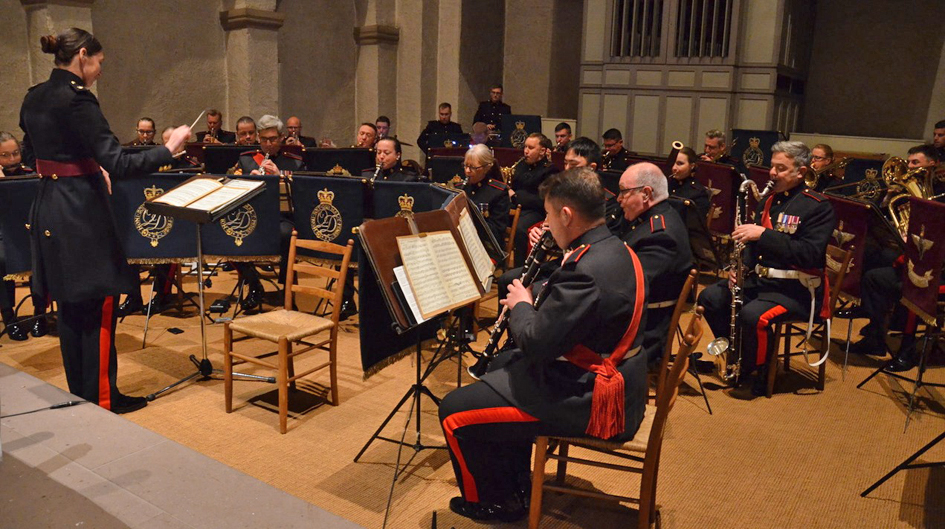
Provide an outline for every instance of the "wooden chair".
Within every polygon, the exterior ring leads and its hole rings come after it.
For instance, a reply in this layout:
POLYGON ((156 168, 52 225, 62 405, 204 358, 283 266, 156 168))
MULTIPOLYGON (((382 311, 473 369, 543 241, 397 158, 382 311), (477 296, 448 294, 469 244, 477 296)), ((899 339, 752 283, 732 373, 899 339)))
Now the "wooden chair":
POLYGON ((693 268, 688 276, 677 300, 670 322, 668 334, 665 341, 664 350, 659 365, 658 369, 655 373, 651 373, 651 391, 649 395, 650 401, 655 404, 659 389, 662 385, 667 375, 669 367, 669 360, 672 355, 673 345, 678 339, 680 345, 685 337, 682 334, 682 330, 679 326, 679 321, 682 313, 689 298, 691 292, 698 279, 698 271, 693 268))
POLYGON ((339 405, 337 378, 337 357, 336 353, 338 326, 344 286, 353 247, 353 240, 345 246, 319 241, 298 239, 297 231, 293 231, 288 258, 284 308, 227 322, 224 326, 224 364, 225 406, 227 414, 232 412, 232 394, 234 358, 275 370, 277 374, 280 433, 286 434, 289 387, 295 389, 296 380, 327 367, 329 370, 331 405, 339 405), (272 355, 254 356, 233 352, 233 335, 234 331, 253 338, 257 338, 278 344, 278 350, 274 363, 264 358, 272 355), (309 294, 330 301, 332 305, 330 319, 294 310, 293 297, 295 293, 309 294), (340 260, 338 270, 331 266, 320 266, 303 262, 296 262, 298 248, 339 256, 340 260), (326 351, 329 357, 326 361, 300 374, 295 374, 294 360, 297 356, 316 349, 326 351), (329 281, 334 280, 331 290, 317 287, 298 284, 297 277, 300 273, 315 276, 329 281), (327 331, 327 337, 315 344, 303 340, 307 338, 327 331), (293 351, 293 343, 303 344, 304 348, 293 351))
POLYGON ((611 442, 590 438, 539 436, 536 441, 535 459, 532 483, 529 519, 529 529, 537 529, 541 515, 542 496, 545 490, 618 502, 630 502, 639 504, 638 528, 649 528, 654 522, 658 528, 660 520, 655 498, 659 462, 664 430, 667 418, 675 402, 679 386, 688 367, 690 354, 701 340, 703 329, 701 324, 703 309, 699 306, 691 319, 674 362, 659 389, 656 407, 647 404, 643 421, 633 439, 625 443, 611 442), (641 474, 640 497, 634 498, 575 488, 564 484, 568 462, 641 474), (624 460, 633 461, 630 465, 590 459, 572 457, 568 455, 570 445, 624 460), (556 481, 547 483, 543 482, 546 459, 558 460, 556 481), (556 440, 560 447, 558 455, 548 452, 549 440, 556 440))
MULTIPOLYGON (((836 309, 842 284, 849 267, 853 253, 828 244, 826 252, 829 257, 828 262, 833 261, 840 264, 835 268, 829 265, 826 269, 826 275, 830 285, 829 304, 832 313, 836 309)), ((790 371, 790 357, 803 353, 797 352, 791 352, 791 337, 796 336, 805 336, 807 321, 787 321, 777 324, 775 330, 775 344, 783 338, 783 354, 785 371, 790 371)), ((817 327, 812 331, 812 336, 819 334, 821 338, 818 352, 821 359, 825 358, 829 352, 830 344, 830 337, 827 332, 828 328, 825 321, 815 316, 814 323, 817 327)), ((772 397, 777 371, 778 349, 776 345, 773 352, 766 360, 768 373, 767 377, 766 398, 772 397)), ((817 390, 823 391, 825 386, 826 362, 821 362, 818 367, 817 390)))

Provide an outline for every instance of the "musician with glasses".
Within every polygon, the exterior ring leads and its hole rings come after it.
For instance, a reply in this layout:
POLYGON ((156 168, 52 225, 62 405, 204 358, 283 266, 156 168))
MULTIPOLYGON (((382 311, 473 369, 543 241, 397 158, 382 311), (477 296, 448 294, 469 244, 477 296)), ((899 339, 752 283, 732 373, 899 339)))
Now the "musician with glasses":
POLYGON ((620 172, 624 171, 630 164, 630 152, 624 148, 624 144, 621 132, 615 128, 611 128, 604 132, 602 137, 603 141, 602 148, 602 170, 620 172))
POLYGON ((738 166, 738 160, 729 154, 730 145, 726 143, 726 134, 722 131, 717 129, 713 129, 705 132, 704 151, 701 160, 733 166, 738 166))
POLYGON ((124 146, 151 146, 156 145, 154 140, 155 138, 156 128, 154 120, 148 117, 143 117, 138 120, 135 131, 137 135, 135 139, 122 145, 124 146))
POLYGON ((820 174, 815 190, 822 191, 829 187, 840 183, 835 179, 840 177, 831 171, 824 170, 834 163, 835 157, 832 148, 826 144, 816 144, 811 149, 811 172, 820 174))
MULTIPOLYGON (((809 170, 810 150, 802 142, 782 141, 772 147, 772 167, 768 173, 775 186, 764 201, 758 204, 754 223, 743 223, 732 234, 733 241, 746 245, 742 255, 746 273, 742 291, 744 304, 737 316, 737 324, 741 331, 741 381, 745 382, 750 374, 756 370, 758 374, 751 388, 752 395, 763 395, 767 386, 765 364, 768 354, 774 354, 773 325, 784 320, 809 320, 824 308, 826 294, 824 275, 826 248, 836 224, 833 208, 824 196, 807 188, 803 179, 809 170)), ((729 278, 706 288, 699 296, 699 304, 705 307, 705 319, 716 338, 730 336, 732 296, 735 274, 734 266, 729 272, 729 278)), ((735 356, 729 355, 729 363, 733 363, 735 356)))
POLYGON ((540 186, 553 242, 566 253, 563 263, 537 297, 516 279, 503 303, 510 310, 509 335, 516 347, 499 354, 479 382, 460 388, 445 396, 438 410, 461 496, 450 500, 450 509, 463 516, 482 521, 514 521, 525 516, 527 509, 531 447, 536 435, 590 436, 622 442, 633 437, 642 421, 646 397, 646 356, 640 353, 643 333, 639 332, 645 319, 645 283, 642 266, 633 251, 609 232, 604 223, 604 190, 595 171, 583 167, 552 175, 540 186))
POLYGON ((675 305, 692 267, 693 258, 689 242, 689 235, 684 221, 668 201, 667 180, 658 167, 651 163, 638 163, 629 167, 620 178, 618 198, 623 214, 619 237, 637 254, 642 264, 649 287, 647 299, 647 317, 643 347, 649 362, 654 363, 661 358, 675 305))
POLYGON ((472 147, 466 152, 464 162, 464 173, 466 180, 463 189, 471 206, 480 210, 497 241, 502 242, 510 225, 510 200, 508 192, 508 187, 501 179, 501 174, 492 152, 486 145, 478 144, 472 147))

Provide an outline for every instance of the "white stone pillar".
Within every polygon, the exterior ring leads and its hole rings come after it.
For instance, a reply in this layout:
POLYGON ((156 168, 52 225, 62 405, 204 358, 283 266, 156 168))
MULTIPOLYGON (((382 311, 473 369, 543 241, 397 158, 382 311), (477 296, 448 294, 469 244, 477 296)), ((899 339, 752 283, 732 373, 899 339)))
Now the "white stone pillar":
POLYGON ((39 41, 42 36, 52 34, 57 34, 74 26, 94 34, 92 26, 91 7, 95 0, 20 0, 26 12, 27 20, 27 36, 29 53, 30 75, 31 84, 36 84, 47 80, 54 65, 53 56, 42 52, 39 41))

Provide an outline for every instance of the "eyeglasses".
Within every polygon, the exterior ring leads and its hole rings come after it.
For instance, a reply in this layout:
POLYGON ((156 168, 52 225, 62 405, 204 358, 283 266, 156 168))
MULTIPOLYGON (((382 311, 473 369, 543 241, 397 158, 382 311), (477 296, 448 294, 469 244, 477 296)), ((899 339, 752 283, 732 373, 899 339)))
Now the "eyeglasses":
POLYGON ((632 194, 635 191, 643 188, 647 186, 637 186, 635 187, 627 188, 623 188, 619 189, 618 196, 619 198, 623 198, 628 195, 632 194))
POLYGON ((20 150, 15 150, 11 152, 0 152, 0 157, 6 158, 10 158, 18 156, 21 154, 20 150))
POLYGON ((259 138, 260 143, 275 143, 281 140, 279 136, 259 136, 258 140, 259 138))
POLYGON ((143 135, 154 135, 156 131, 152 130, 148 130, 136 129, 136 132, 143 135))
POLYGON ((487 166, 475 166, 464 164, 463 167, 468 170, 473 171, 475 171, 483 168, 487 166))
POLYGON ((826 160, 830 158, 823 156, 812 155, 811 158, 812 161, 817 161, 826 160))

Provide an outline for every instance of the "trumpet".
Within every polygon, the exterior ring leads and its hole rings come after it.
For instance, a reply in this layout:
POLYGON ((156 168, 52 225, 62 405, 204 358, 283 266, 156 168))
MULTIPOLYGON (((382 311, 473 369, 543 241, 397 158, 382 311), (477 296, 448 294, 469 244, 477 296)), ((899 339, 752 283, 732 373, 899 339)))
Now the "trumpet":
MULTIPOLYGON (((744 279, 744 264, 741 257, 746 244, 737 242, 733 246, 730 262, 730 268, 735 270, 735 281, 730 287, 732 298, 730 306, 730 329, 729 336, 716 338, 707 346, 707 353, 716 358, 720 379, 737 382, 740 375, 742 356, 740 336, 737 329, 737 315, 744 303, 742 292, 744 279)), ((746 178, 739 187, 739 194, 736 201, 736 227, 744 222, 746 211, 747 195, 749 191, 761 203, 773 189, 775 181, 769 181, 763 190, 759 193, 754 182, 746 178)))
MULTIPOLYGON (((498 343, 508 326, 509 319, 508 315, 509 307, 504 305, 498 317, 488 342, 482 353, 477 356, 477 362, 467 370, 470 376, 478 380, 483 375, 487 372, 489 364, 497 356, 498 343)), ((532 284, 548 252, 554 245, 554 239, 550 230, 545 230, 538 241, 532 248, 526 259, 520 279, 523 286, 528 287, 532 284)))
POLYGON ((731 151, 737 143, 737 137, 731 143, 727 145, 725 149, 710 157, 706 153, 701 156, 703 160, 712 162, 717 163, 723 157, 729 155, 731 151))

